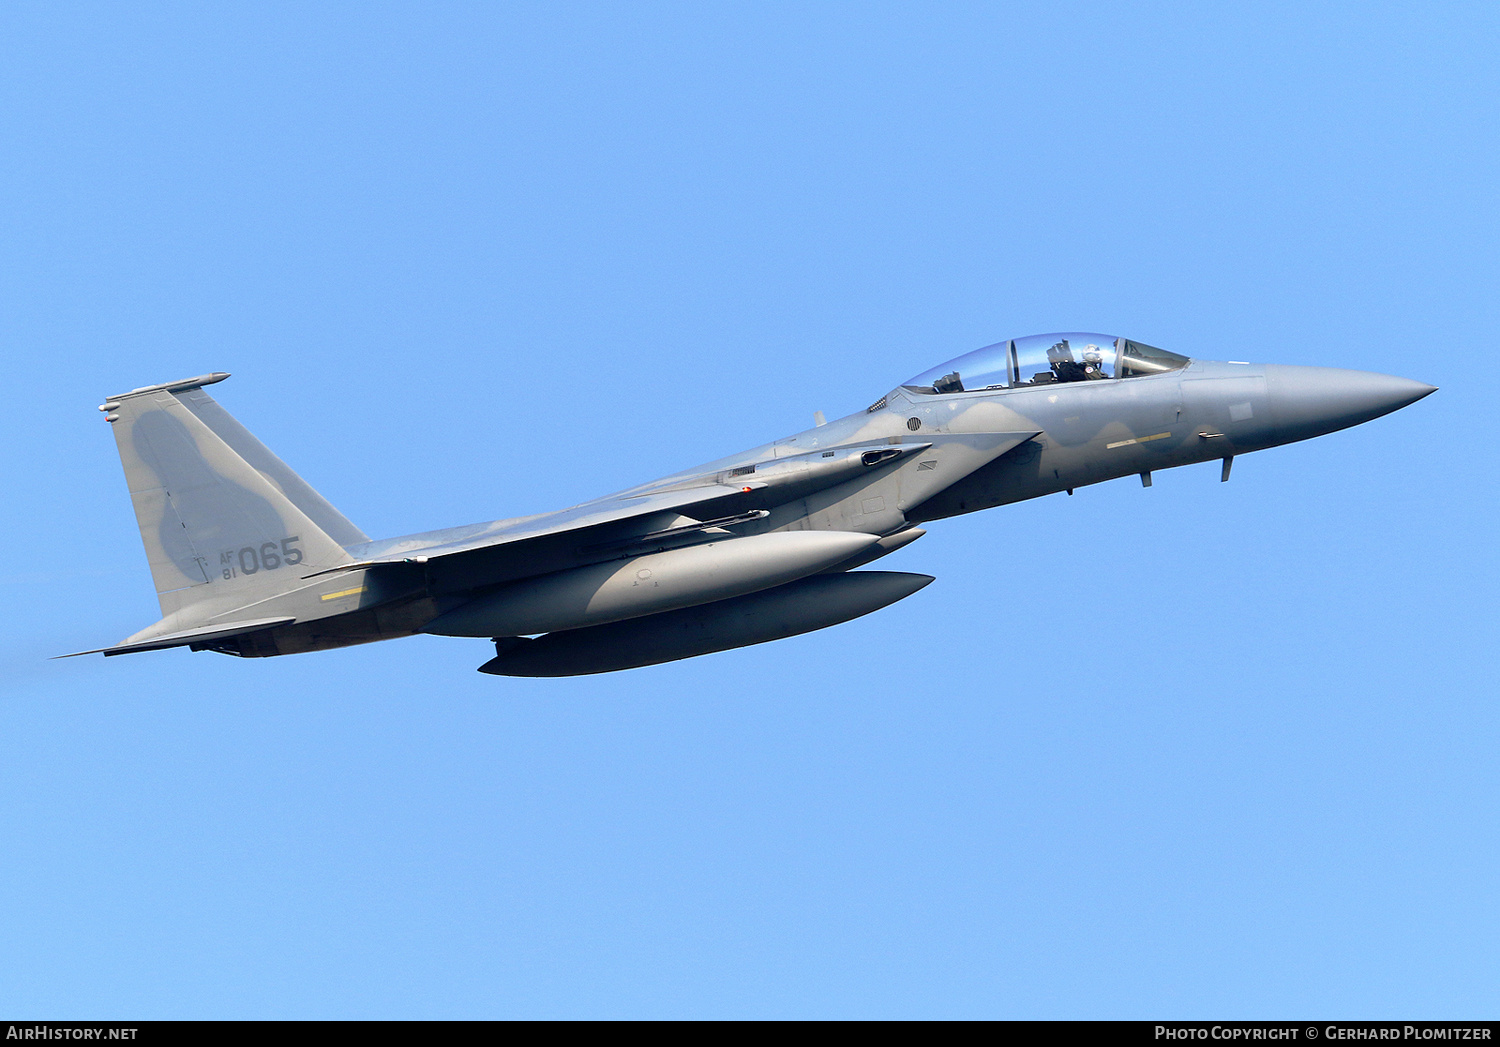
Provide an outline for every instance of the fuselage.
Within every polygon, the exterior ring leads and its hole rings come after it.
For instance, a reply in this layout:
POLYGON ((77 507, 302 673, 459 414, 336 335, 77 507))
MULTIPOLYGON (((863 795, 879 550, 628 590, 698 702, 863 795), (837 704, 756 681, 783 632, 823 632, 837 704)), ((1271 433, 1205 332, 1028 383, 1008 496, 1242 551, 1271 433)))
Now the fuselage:
POLYGON ((922 460, 906 463, 895 476, 863 477, 845 487, 817 493, 804 505, 780 506, 765 529, 801 526, 888 533, 893 529, 1074 489, 1103 481, 1225 458, 1322 435, 1380 417, 1429 394, 1435 387, 1407 379, 1356 370, 1195 360, 1181 368, 1157 374, 1103 380, 1020 385, 1002 389, 923 394, 898 386, 871 408, 632 490, 653 490, 705 474, 722 473, 782 457, 879 442, 920 443, 1004 433, 1037 432, 1035 436, 918 501, 903 491, 920 478, 922 460), (882 504, 867 511, 866 502, 877 498, 882 504))
MULTIPOLYGON (((1124 477, 1216 460, 1306 439, 1371 420, 1426 396, 1434 388, 1415 381, 1362 371, 1179 358, 1182 364, 1153 373, 1080 380, 1019 381, 1014 343, 1010 343, 1010 384, 1000 388, 941 390, 911 382, 898 386, 865 410, 613 495, 609 499, 642 497, 711 480, 726 484, 770 478, 792 479, 746 495, 743 506, 760 511, 760 518, 658 542, 650 551, 658 554, 709 541, 786 531, 853 532, 885 537, 884 543, 832 570, 862 565, 903 545, 928 522, 1124 477), (818 468, 836 464, 850 448, 893 448, 903 452, 897 459, 830 484, 817 479, 818 468)), ((540 542, 523 564, 498 558, 490 571, 468 564, 426 569, 422 591, 385 608, 387 636, 395 630, 448 631, 428 623, 482 600, 536 600, 538 632, 557 626, 542 594, 555 588, 554 576, 579 569, 581 555, 597 564, 630 560, 606 549, 589 555, 567 538, 540 542)), ((462 528, 374 543, 350 551, 361 558, 448 542, 474 529, 462 528)), ((508 631, 525 631, 513 614, 503 620, 508 631)), ((658 527, 685 519, 655 521, 658 527)))
POLYGON ((498 654, 484 671, 520 675, 567 675, 577 663, 605 671, 755 643, 847 621, 921 589, 928 576, 853 571, 921 537, 923 523, 1124 477, 1219 459, 1228 468, 1238 455, 1351 427, 1401 408, 1435 390, 1420 382, 1362 371, 1193 359, 1124 338, 1071 333, 1012 339, 957 358, 899 385, 864 410, 739 453, 558 512, 372 541, 339 540, 334 534, 358 531, 201 392, 223 374, 135 390, 103 406, 115 429, 163 608, 163 619, 107 653, 177 644, 247 656, 298 653, 422 633, 496 638, 498 654))

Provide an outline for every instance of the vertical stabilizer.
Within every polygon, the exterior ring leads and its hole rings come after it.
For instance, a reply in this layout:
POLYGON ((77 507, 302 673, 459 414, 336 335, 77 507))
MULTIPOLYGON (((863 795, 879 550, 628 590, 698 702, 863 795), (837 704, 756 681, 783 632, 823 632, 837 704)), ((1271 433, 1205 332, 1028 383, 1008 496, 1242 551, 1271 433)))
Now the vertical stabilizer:
POLYGON ((347 546, 368 542, 370 537, 350 521, 281 460, 199 386, 178 391, 174 395, 201 421, 231 449, 274 485, 298 508, 333 540, 343 546, 347 546))
POLYGON ((164 618, 175 615, 180 626, 197 617, 207 618, 302 585, 303 576, 353 560, 331 532, 358 542, 365 536, 200 389, 229 376, 217 374, 134 390, 103 405, 111 422, 164 618))

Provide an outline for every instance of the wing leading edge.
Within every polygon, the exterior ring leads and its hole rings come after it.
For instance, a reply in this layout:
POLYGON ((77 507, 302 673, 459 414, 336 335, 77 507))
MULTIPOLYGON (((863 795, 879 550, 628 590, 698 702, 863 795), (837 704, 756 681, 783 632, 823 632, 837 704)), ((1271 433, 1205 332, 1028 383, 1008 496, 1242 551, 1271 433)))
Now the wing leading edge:
MULTIPOLYGON (((442 530, 352 548, 368 554, 372 549, 377 554, 303 577, 402 564, 425 564, 431 560, 573 532, 582 535, 607 525, 689 509, 713 509, 766 487, 765 483, 750 483, 734 486, 717 483, 650 495, 623 497, 588 503, 540 516, 498 521, 472 528, 442 530)), ((739 514, 726 513, 726 522, 739 514)))

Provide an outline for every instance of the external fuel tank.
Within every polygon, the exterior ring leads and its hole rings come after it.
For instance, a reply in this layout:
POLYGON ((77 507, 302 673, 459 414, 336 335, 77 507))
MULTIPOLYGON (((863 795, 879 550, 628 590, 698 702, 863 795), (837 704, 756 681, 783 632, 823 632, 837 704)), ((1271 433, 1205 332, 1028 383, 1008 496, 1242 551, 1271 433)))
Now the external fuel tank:
POLYGON ((452 636, 507 637, 589 627, 734 598, 803 578, 857 556, 876 544, 879 536, 845 531, 794 531, 735 537, 581 567, 520 581, 476 598, 426 624, 424 632, 452 636))
POLYGON ((497 641, 497 656, 479 668, 492 675, 542 677, 587 675, 651 665, 775 640, 836 625, 887 606, 923 588, 934 579, 929 575, 876 571, 858 571, 847 573, 818 575, 729 600, 609 624, 548 634, 533 640, 518 638, 497 641))

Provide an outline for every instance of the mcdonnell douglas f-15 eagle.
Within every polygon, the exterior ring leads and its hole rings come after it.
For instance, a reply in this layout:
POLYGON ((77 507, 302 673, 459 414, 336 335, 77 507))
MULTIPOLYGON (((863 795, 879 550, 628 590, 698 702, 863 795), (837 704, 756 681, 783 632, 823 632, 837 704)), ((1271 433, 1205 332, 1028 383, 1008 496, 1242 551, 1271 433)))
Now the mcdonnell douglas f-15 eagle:
POLYGON ((755 644, 833 626, 899 601, 934 580, 925 574, 855 570, 920 538, 931 521, 1135 474, 1149 487, 1154 470, 1220 459, 1226 481, 1235 456, 1352 427, 1408 405, 1435 391, 1421 382, 1362 371, 1193 359, 1122 337, 1072 332, 1016 338, 979 349, 914 377, 857 413, 708 464, 561 511, 372 541, 207 395, 205 388, 230 376, 218 373, 130 390, 100 405, 114 432, 162 612, 161 620, 100 653, 112 655, 179 647, 253 658, 320 650, 423 633, 492 639, 496 652, 480 671, 511 676, 570 676, 628 669, 755 644))

